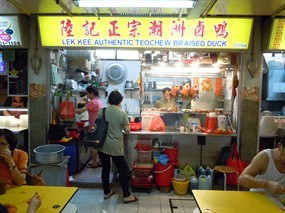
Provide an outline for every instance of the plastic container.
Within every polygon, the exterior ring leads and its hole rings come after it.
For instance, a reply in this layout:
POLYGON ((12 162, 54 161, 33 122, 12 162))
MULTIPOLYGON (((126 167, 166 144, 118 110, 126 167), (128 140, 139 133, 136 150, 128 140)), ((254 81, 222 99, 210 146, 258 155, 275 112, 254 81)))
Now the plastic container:
POLYGON ((151 150, 149 151, 137 151, 137 159, 138 163, 143 164, 147 164, 151 163, 152 157, 152 152, 151 150))
POLYGON ((187 194, 189 186, 189 181, 186 177, 183 181, 179 181, 174 178, 172 180, 172 184, 174 189, 174 193, 178 195, 181 195, 182 196, 187 194))
POLYGON ((224 115, 218 115, 217 119, 218 121, 218 128, 221 129, 225 130, 226 128, 226 116, 224 115))
POLYGON ((206 118, 206 126, 208 130, 213 131, 216 129, 217 129, 217 115, 214 113, 209 113, 206 118))
POLYGON ((199 168, 197 170, 197 177, 198 177, 202 175, 206 175, 206 173, 205 169, 201 166, 199 166, 199 168))
POLYGON ((195 176, 191 176, 190 179, 190 191, 192 195, 192 190, 198 189, 198 180, 195 176))
POLYGON ((164 154, 162 154, 158 157, 158 161, 163 165, 167 165, 168 161, 169 163, 169 159, 168 155, 164 154))
POLYGON ((133 131, 137 131, 141 130, 141 122, 130 122, 130 130, 133 131))
POLYGON ((212 176, 212 170, 208 165, 205 170, 206 172, 206 176, 212 176))
POLYGON ((159 155, 160 155, 162 151, 160 150, 152 150, 152 154, 153 158, 155 157, 159 157, 159 155))
POLYGON ((190 132, 192 130, 193 132, 193 125, 199 126, 200 127, 201 126, 201 122, 199 117, 197 116, 193 117, 188 118, 188 123, 190 124, 189 127, 190 132))
POLYGON ((211 176, 201 175, 200 175, 198 179, 198 189, 206 190, 210 190, 211 188, 211 184, 212 186, 211 181, 211 176))
POLYGON ((169 159, 170 164, 171 163, 175 163, 177 162, 178 152, 178 146, 175 145, 173 148, 165 148, 163 152, 164 154, 168 155, 169 159))
POLYGON ((157 186, 166 187, 171 186, 172 182, 172 180, 174 172, 174 164, 170 163, 166 165, 163 165, 159 163, 155 164, 154 165, 154 170, 153 170, 155 177, 155 182, 157 186))

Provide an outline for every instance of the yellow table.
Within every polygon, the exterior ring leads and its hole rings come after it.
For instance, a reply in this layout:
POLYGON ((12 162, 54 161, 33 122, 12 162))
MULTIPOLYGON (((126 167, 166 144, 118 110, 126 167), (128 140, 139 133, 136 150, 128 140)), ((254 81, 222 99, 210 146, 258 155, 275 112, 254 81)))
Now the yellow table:
POLYGON ((18 210, 17 213, 22 213, 20 212, 26 213, 28 205, 26 201, 33 196, 37 191, 42 199, 42 204, 36 213, 44 213, 61 212, 78 189, 77 187, 71 187, 37 186, 29 186, 23 185, 25 186, 21 186, 10 188, 8 188, 6 193, 0 196, 0 203, 5 204, 9 203, 10 204, 17 207, 18 210))
POLYGON ((204 213, 236 213, 249 212, 253 213, 270 212, 278 213, 279 212, 285 212, 276 205, 263 194, 261 193, 245 191, 230 191, 208 190, 193 190, 193 195, 198 206, 200 211, 204 213))

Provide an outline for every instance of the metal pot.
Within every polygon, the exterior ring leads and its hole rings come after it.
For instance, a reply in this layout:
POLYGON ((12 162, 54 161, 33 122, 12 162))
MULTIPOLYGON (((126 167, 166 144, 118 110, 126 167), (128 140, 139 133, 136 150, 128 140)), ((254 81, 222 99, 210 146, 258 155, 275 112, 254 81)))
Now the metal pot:
POLYGON ((36 162, 42 164, 54 164, 58 163, 62 161, 64 157, 64 151, 65 147, 61 145, 55 144, 49 144, 45 145, 39 146, 33 150, 36 155, 36 162))

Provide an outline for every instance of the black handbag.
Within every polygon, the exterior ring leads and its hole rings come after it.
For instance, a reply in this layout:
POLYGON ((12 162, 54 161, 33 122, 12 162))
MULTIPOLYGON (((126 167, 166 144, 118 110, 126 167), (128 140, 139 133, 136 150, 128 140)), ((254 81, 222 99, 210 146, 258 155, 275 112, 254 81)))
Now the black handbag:
POLYGON ((84 141, 84 145, 90 147, 98 148, 103 146, 103 144, 107 135, 108 128, 109 122, 108 123, 105 119, 105 112, 106 108, 103 108, 103 113, 102 118, 97 118, 94 125, 93 129, 89 132, 87 134, 86 140, 84 141))

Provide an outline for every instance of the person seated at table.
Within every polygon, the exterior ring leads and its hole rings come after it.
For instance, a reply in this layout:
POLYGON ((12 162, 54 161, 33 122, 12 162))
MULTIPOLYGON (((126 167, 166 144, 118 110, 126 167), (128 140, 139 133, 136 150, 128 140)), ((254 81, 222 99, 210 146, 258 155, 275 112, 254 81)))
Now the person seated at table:
POLYGON ((256 155, 253 159, 249 165, 242 173, 239 177, 238 181, 240 185, 246 188, 250 188, 251 191, 260 191, 265 193, 276 194, 285 194, 285 134, 281 141, 278 143, 276 148, 272 149, 267 149, 263 150, 256 155))
POLYGON ((27 170, 28 156, 26 152, 19 149, 16 149, 17 145, 17 139, 13 133, 13 132, 7 129, 0 129, 0 179, 2 179, 6 180, 8 185, 19 185, 26 184, 26 174, 27 170))
POLYGON ((162 98, 155 103, 154 107, 157 108, 176 108, 176 104, 172 99, 171 101, 170 94, 171 88, 167 87, 162 90, 163 96, 162 98))
MULTIPOLYGON (((38 192, 34 192, 36 193, 27 201, 28 205, 27 213, 35 213, 37 210, 41 205, 42 201, 39 195, 38 196, 38 192)), ((18 212, 16 211, 18 210, 13 208, 18 208, 13 205, 7 204, 3 204, 5 205, 0 204, 0 211, 1 213, 18 212)))
MULTIPOLYGON (((25 97, 18 96, 14 96, 12 97, 7 97, 7 99, 5 101, 4 106, 14 108, 23 108, 27 107, 27 98, 25 97)), ((4 112, 3 110, 3 115, 6 116, 14 116, 15 118, 19 118, 21 114, 26 114, 26 112, 22 111, 6 110, 4 112)))

